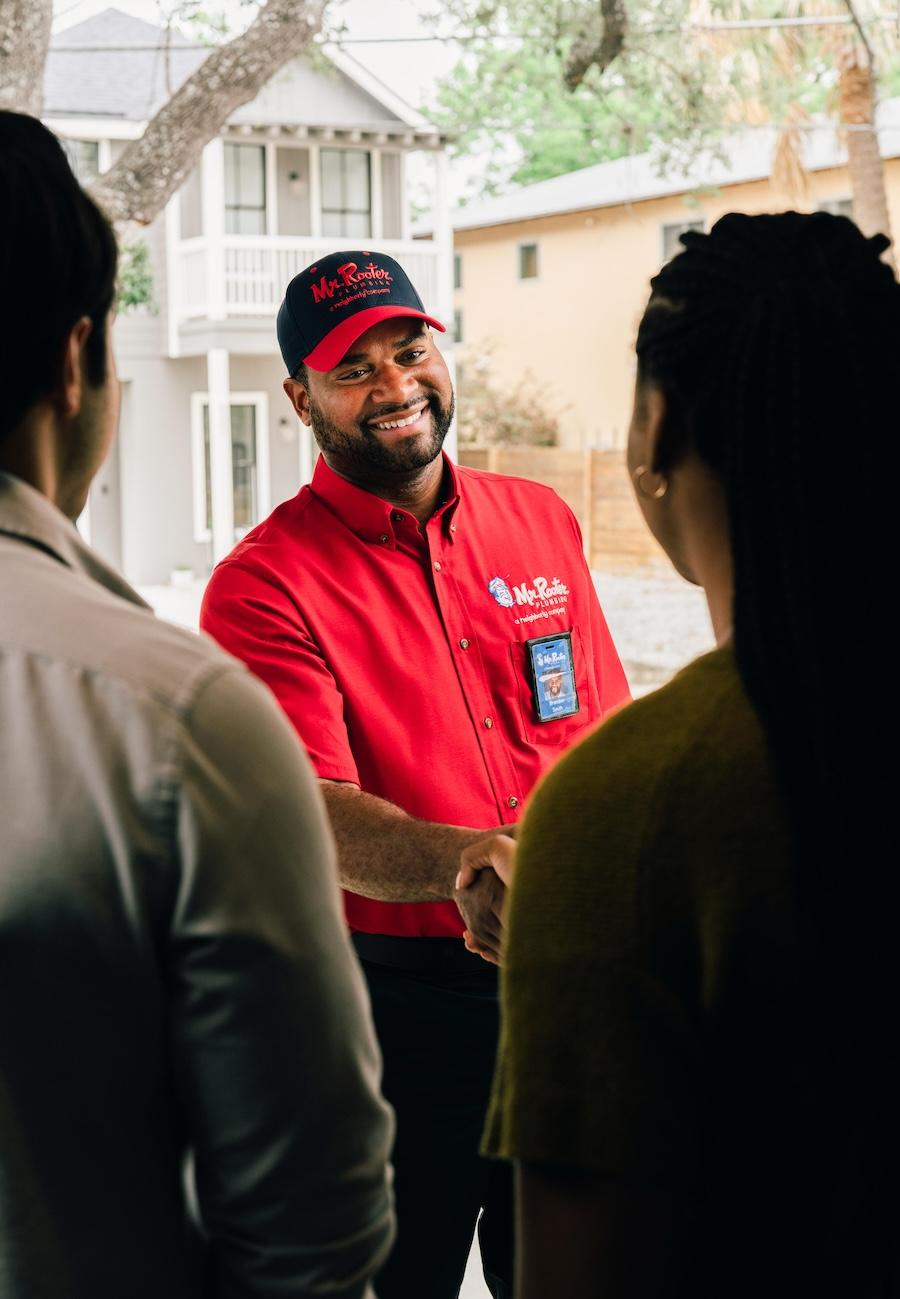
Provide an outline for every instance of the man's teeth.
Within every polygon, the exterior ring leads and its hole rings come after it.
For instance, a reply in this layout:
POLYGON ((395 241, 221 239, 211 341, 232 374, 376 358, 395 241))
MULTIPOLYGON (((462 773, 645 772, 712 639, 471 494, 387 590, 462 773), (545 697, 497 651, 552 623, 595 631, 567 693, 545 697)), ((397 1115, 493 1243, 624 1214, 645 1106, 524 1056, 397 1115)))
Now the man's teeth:
POLYGON ((398 421, 388 422, 380 422, 375 425, 378 429, 390 430, 405 427, 417 421, 425 409, 425 404, 407 418, 398 421))

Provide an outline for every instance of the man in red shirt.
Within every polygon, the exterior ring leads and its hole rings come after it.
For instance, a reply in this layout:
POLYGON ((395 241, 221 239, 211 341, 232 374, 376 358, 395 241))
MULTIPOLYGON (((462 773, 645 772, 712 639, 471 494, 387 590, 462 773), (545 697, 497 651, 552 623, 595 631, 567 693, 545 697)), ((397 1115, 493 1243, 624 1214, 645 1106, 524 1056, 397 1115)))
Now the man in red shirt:
POLYGON ((481 1161, 477 1148, 492 1074, 497 1032, 496 969, 464 949, 464 928, 487 953, 500 953, 503 885, 494 869, 481 869, 470 889, 454 887, 461 865, 505 860, 504 827, 514 824, 534 783, 562 750, 628 696, 626 682, 596 597, 575 518, 554 491, 533 482, 456 467, 440 451, 453 415, 453 386, 430 330, 444 327, 429 315, 401 267, 386 255, 360 251, 328 255, 290 281, 278 318, 278 340, 288 371, 284 389, 301 421, 311 426, 321 452, 311 483, 245 537, 211 577, 202 612, 202 626, 268 683, 306 746, 320 779, 336 839, 347 917, 368 981, 384 1062, 384 1092, 398 1113, 394 1155, 398 1245, 375 1284, 380 1299, 455 1299, 477 1220, 486 1279, 497 1299, 512 1295, 511 1197, 506 1167, 481 1161))

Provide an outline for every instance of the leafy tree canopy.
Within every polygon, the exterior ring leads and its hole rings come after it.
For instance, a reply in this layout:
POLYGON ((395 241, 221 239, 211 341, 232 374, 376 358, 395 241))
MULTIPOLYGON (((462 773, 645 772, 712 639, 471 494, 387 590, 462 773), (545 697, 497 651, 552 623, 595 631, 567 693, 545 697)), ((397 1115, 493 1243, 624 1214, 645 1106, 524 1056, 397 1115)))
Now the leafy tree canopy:
MULTIPOLYGON (((466 38, 460 62, 440 86, 430 114, 455 135, 457 155, 480 154, 490 160, 475 192, 488 195, 511 184, 528 183, 653 148, 661 171, 689 164, 703 148, 722 156, 726 136, 740 126, 785 125, 796 128, 834 105, 837 76, 834 64, 835 36, 847 37, 848 28, 778 28, 732 32, 685 31, 687 25, 739 19, 761 20, 804 12, 801 0, 791 7, 774 0, 597 0, 443 0, 443 8, 466 38), (609 43, 607 66, 589 63, 579 78, 571 72, 585 43, 602 51, 603 32, 612 22, 620 25, 621 41, 609 43), (497 149, 504 136, 515 138, 516 149, 497 149)), ((885 88, 900 87, 900 73, 888 27, 877 26, 885 88)), ((829 12, 846 18, 848 9, 838 0, 829 12)), ((828 3, 815 7, 816 14, 829 13, 828 3)))

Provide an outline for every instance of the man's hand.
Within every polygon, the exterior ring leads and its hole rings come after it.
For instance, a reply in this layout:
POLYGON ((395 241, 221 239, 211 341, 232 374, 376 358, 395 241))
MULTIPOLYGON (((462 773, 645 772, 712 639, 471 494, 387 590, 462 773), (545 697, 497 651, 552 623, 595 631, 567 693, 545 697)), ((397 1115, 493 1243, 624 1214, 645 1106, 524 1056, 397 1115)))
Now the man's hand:
POLYGON ((491 867, 507 887, 512 881, 515 856, 515 843, 509 831, 493 834, 466 847, 462 852, 460 858, 460 870, 456 879, 456 887, 457 891, 470 887, 475 881, 479 872, 491 867))
POLYGON ((454 893, 454 899, 466 926, 464 939, 467 949, 493 964, 500 964, 503 935, 503 911, 506 888, 493 869, 483 868, 478 871, 474 883, 454 893))
POLYGON ((461 854, 454 899, 466 924, 464 939, 467 949, 493 964, 500 964, 503 932, 503 910, 506 885, 512 876, 515 847, 512 837, 505 833, 496 833, 468 845, 461 854))

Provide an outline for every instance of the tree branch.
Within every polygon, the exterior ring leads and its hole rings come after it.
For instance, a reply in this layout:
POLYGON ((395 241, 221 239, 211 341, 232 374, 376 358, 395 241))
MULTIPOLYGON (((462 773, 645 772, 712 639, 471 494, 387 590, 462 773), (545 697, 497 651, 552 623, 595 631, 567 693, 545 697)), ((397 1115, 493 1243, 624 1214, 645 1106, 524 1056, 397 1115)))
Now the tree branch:
POLYGON ((564 73, 564 81, 569 90, 575 91, 582 83, 589 69, 595 64, 601 74, 618 57, 624 47, 627 30, 627 18, 624 0, 599 0, 597 11, 592 21, 576 37, 570 50, 564 73))
POLYGON ((0 0, 0 108, 26 113, 39 117, 42 109, 44 69, 50 38, 52 19, 52 0, 0 0))
POLYGON ((268 0, 246 32, 213 51, 154 117, 141 137, 129 145, 112 168, 92 182, 91 192, 113 221, 151 224, 196 165, 204 146, 217 135, 236 109, 251 101, 281 67, 307 50, 321 29, 327 0, 268 0))

